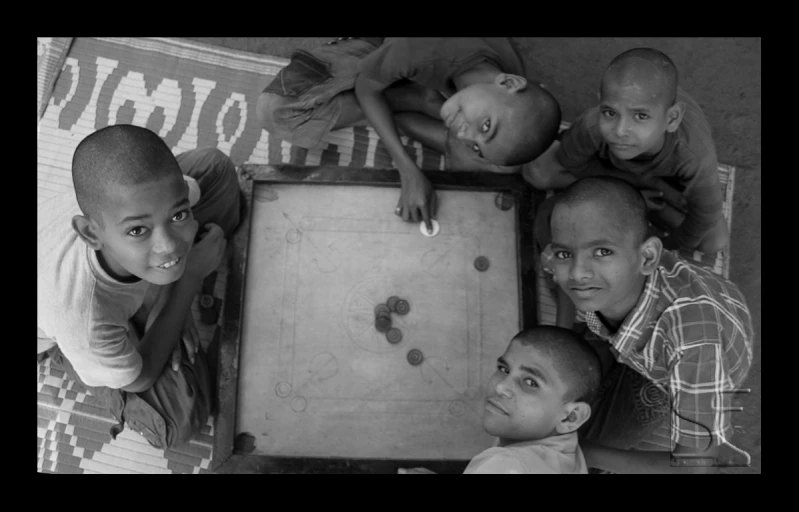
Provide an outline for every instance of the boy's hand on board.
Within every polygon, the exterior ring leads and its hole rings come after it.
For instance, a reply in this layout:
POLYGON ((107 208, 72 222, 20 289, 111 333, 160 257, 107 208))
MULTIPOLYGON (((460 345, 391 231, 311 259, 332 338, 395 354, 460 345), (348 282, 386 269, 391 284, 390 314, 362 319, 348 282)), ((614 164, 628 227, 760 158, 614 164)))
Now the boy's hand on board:
POLYGON ((407 222, 411 221, 416 222, 424 221, 427 225, 428 231, 432 231, 432 225, 431 220, 435 215, 437 208, 437 195, 430 181, 418 170, 402 181, 401 192, 395 213, 400 216, 407 222))

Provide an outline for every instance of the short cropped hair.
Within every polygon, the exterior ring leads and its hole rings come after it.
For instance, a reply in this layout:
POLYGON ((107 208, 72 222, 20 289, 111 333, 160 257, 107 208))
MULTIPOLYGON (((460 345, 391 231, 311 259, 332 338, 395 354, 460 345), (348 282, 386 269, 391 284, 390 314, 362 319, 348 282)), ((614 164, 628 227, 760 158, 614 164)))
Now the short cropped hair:
POLYGON ((551 146, 558 134, 561 121, 561 110, 558 102, 550 92, 529 81, 525 89, 516 93, 521 103, 519 107, 513 110, 509 121, 514 128, 514 138, 505 162, 493 162, 500 165, 515 166, 533 161, 551 146))
POLYGON ((607 222, 613 222, 622 232, 633 233, 635 246, 643 243, 648 232, 647 207, 646 202, 640 191, 628 182, 619 178, 607 176, 592 176, 577 180, 568 186, 559 197, 556 204, 575 205, 587 201, 598 202, 607 212, 611 212, 612 216, 607 222))
POLYGON ((666 106, 669 107, 675 104, 678 84, 678 71, 672 60, 664 52, 651 48, 633 48, 622 53, 613 59, 603 75, 602 83, 609 77, 616 77, 622 80, 644 77, 654 81, 658 84, 659 92, 666 100, 666 106), (651 66, 647 66, 640 61, 646 61, 651 66))
POLYGON ((552 359, 556 371, 567 387, 567 392, 564 398, 566 402, 580 401, 593 405, 600 385, 601 373, 599 359, 594 349, 576 333, 564 328, 553 326, 537 326, 518 333, 513 339, 525 346, 532 346, 544 349, 552 359))
POLYGON ((96 131, 85 138, 79 143, 74 153, 72 163, 72 178, 77 200, 83 214, 98 222, 102 222, 101 212, 105 206, 104 201, 110 186, 128 186, 158 180, 175 173, 182 175, 177 161, 166 143, 155 133, 145 128, 132 125, 112 125, 96 131))

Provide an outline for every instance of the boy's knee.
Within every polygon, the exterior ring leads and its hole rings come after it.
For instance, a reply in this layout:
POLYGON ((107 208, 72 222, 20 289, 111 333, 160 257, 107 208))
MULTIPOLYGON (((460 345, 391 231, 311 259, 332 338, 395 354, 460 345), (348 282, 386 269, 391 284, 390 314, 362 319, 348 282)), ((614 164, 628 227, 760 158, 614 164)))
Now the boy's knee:
POLYGON ((234 167, 229 157, 223 152, 217 148, 211 147, 197 148, 198 155, 198 159, 204 162, 209 168, 216 169, 225 169, 229 167, 234 167))
POLYGON ((174 370, 168 364, 151 388, 143 392, 135 394, 141 401, 134 399, 129 395, 125 408, 126 417, 135 419, 138 424, 147 427, 142 433, 149 442, 158 448, 170 448, 187 442, 206 425, 212 406, 211 378, 204 349, 196 354, 194 363, 189 362, 184 354, 179 371, 174 370))
POLYGON ((202 147, 179 154, 176 158, 183 173, 188 175, 200 181, 203 177, 207 175, 233 172, 235 175, 235 166, 227 155, 217 148, 211 147, 202 147))

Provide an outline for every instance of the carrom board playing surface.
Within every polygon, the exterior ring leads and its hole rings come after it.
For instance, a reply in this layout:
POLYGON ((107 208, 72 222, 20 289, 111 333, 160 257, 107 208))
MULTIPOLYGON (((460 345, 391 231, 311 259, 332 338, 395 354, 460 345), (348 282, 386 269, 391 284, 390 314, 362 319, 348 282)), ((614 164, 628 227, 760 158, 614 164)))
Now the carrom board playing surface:
POLYGON ((463 187, 437 186, 439 233, 433 237, 422 236, 419 223, 405 223, 393 213, 399 191, 396 171, 371 171, 371 177, 347 184, 336 178, 335 170, 317 172, 313 181, 297 179, 253 180, 245 190, 249 195, 249 223, 246 228, 246 269, 242 292, 235 433, 252 436, 252 454, 279 457, 337 457, 358 459, 467 460, 494 442, 481 426, 485 382, 496 369, 496 361, 523 323, 519 251, 519 195, 487 186, 463 187), (375 307, 394 295, 407 301, 410 307, 406 314, 390 313, 391 325, 402 332, 402 340, 393 344, 375 326, 375 307))

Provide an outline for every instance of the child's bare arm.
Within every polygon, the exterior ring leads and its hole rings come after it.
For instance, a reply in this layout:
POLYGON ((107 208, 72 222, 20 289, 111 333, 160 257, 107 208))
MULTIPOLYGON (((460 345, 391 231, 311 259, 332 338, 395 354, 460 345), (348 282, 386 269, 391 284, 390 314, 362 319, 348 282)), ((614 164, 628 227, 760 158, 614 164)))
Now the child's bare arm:
POLYGON ((169 292, 169 297, 159 315, 142 338, 139 350, 142 357, 142 371, 135 381, 121 389, 131 392, 140 392, 149 389, 155 382, 162 372, 181 337, 192 302, 201 287, 202 279, 219 266, 226 246, 224 234, 219 226, 210 223, 210 228, 200 241, 195 244, 187 258, 184 274, 174 284, 169 292))
POLYGON ((534 161, 524 165, 523 170, 523 176, 526 181, 536 188, 541 190, 556 189, 561 189, 566 187, 578 179, 576 176, 564 168, 558 161, 555 156, 560 146, 560 142, 555 141, 549 148, 534 161))
POLYGON ((404 135, 414 140, 419 142, 424 146, 443 154, 446 152, 446 129, 443 123, 439 120, 434 119, 422 113, 406 111, 394 114, 395 121, 398 128, 404 135))
POLYGON ((361 75, 356 79, 355 94, 366 117, 380 137, 397 166, 402 184, 402 191, 398 205, 399 211, 405 221, 413 220, 417 222, 421 219, 428 223, 428 228, 431 228, 430 218, 435 214, 436 206, 436 196, 431 184, 407 153, 401 143, 390 106, 383 93, 385 85, 361 75))

